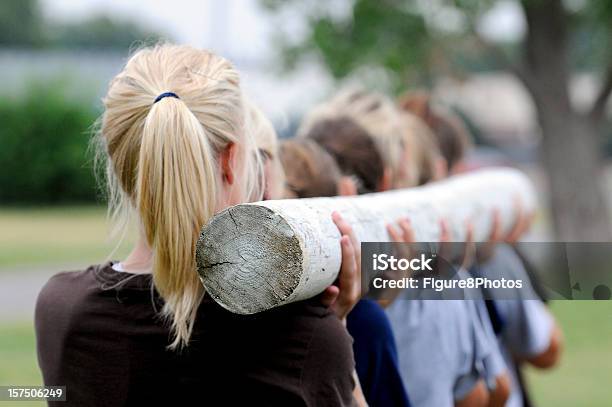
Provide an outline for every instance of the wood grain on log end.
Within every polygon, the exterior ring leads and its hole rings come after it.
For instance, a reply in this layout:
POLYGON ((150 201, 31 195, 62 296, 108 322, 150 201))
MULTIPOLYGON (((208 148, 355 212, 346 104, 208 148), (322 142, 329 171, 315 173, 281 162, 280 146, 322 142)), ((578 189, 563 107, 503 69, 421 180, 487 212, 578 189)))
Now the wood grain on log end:
POLYGON ((251 314, 272 308, 283 303, 285 299, 291 295, 299 283, 302 270, 303 255, 299 240, 290 225, 278 214, 263 206, 248 204, 226 209, 214 217, 202 230, 197 244, 196 259, 198 272, 208 294, 222 306, 232 312, 242 314, 251 314))

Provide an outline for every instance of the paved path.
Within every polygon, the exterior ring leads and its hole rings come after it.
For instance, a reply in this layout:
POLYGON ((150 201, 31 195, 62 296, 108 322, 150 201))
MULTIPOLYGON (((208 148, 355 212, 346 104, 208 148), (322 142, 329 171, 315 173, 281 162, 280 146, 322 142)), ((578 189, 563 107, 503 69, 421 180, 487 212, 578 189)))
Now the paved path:
POLYGON ((40 267, 23 267, 4 270, 0 270, 0 323, 13 322, 33 321, 33 316, 36 299, 39 292, 42 287, 52 275, 62 270, 69 270, 78 269, 78 267, 38 266, 40 267))

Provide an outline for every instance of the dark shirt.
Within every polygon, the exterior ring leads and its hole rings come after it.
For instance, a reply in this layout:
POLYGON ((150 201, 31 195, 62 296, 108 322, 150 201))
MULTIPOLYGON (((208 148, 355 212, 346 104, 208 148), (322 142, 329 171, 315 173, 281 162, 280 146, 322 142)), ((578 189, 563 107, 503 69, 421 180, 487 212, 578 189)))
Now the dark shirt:
POLYGON ((255 315, 245 316, 230 313, 206 296, 200 306, 189 346, 180 352, 168 350, 170 331, 157 312, 162 308, 162 300, 152 287, 152 275, 116 272, 109 263, 101 266, 93 266, 84 271, 60 273, 51 278, 39 294, 35 317, 38 357, 45 385, 67 385, 67 402, 56 405, 70 406, 194 405, 211 406, 241 405, 268 406, 340 406, 353 405, 352 391, 354 386, 352 375, 354 364, 350 337, 337 317, 315 299, 291 304, 255 315))
POLYGON ((381 306, 374 301, 367 299, 361 299, 347 316, 347 328, 354 340, 353 346, 356 364, 356 369, 363 392, 367 402, 372 407, 386 406, 401 407, 406 407, 410 406, 400 373, 396 345, 389 320, 381 306))

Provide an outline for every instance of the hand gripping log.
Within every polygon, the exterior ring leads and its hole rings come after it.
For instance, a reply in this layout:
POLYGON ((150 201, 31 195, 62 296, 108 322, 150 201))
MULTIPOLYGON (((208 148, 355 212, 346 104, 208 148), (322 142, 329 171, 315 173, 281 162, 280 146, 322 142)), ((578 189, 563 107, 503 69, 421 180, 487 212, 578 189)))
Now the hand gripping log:
POLYGON ((516 199, 520 199, 523 209, 530 211, 535 209, 536 199, 532 184, 524 174, 514 169, 501 168, 477 171, 420 187, 351 197, 276 200, 237 205, 220 212, 201 230, 196 252, 198 272, 208 294, 221 305, 234 313, 251 314, 263 311, 288 303, 310 298, 320 293, 336 279, 341 265, 340 233, 331 219, 331 213, 336 210, 350 223, 361 242, 389 242, 386 225, 402 217, 410 218, 417 242, 434 242, 439 240, 441 217, 448 221, 453 242, 465 240, 466 222, 472 220, 475 241, 485 241, 491 230, 493 209, 499 210, 502 229, 507 232, 516 220, 516 199))

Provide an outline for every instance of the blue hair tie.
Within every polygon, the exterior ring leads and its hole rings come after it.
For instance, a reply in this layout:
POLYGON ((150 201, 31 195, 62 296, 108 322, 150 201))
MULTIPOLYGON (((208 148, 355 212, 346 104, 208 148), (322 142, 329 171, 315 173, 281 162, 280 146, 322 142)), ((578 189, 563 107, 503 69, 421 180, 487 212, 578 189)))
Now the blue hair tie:
POLYGON ((180 99, 178 95, 172 92, 164 92, 156 97, 154 101, 154 104, 158 102, 162 99, 166 97, 173 97, 179 99, 180 99))

